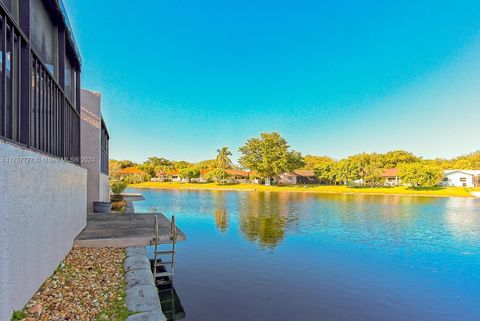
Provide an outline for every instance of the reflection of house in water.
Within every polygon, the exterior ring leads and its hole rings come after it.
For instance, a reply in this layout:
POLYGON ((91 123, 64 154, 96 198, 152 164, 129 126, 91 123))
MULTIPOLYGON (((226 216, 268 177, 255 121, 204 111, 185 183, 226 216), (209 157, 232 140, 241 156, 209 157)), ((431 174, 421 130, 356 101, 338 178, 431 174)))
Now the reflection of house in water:
POLYGON ((477 242, 480 241, 480 209, 478 199, 472 198, 448 198, 446 202, 446 207, 447 211, 445 217, 447 225, 453 236, 459 239, 468 240, 477 242))

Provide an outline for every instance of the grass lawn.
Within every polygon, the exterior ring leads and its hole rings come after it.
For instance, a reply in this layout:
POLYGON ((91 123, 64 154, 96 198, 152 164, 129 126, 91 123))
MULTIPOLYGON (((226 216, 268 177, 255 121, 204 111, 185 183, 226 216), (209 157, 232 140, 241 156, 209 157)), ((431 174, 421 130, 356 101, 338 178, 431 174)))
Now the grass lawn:
POLYGON ((287 192, 300 192, 323 193, 352 193, 375 194, 415 195, 433 196, 440 197, 449 197, 453 196, 462 197, 471 197, 470 192, 474 190, 480 191, 480 189, 457 187, 442 187, 420 188, 411 188, 402 186, 396 187, 353 187, 341 186, 319 185, 299 185, 277 186, 268 186, 253 184, 230 184, 222 185, 215 183, 191 183, 169 182, 146 182, 142 183, 129 185, 129 187, 136 188, 174 189, 197 190, 205 189, 210 190, 233 190, 256 191, 287 192))

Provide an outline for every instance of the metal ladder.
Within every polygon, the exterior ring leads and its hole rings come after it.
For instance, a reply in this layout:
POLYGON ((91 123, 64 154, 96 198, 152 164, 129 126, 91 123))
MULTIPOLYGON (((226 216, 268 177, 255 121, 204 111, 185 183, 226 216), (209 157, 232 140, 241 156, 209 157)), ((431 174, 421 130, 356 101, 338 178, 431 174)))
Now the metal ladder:
POLYGON ((155 214, 154 239, 153 238, 154 247, 153 275, 156 282, 160 284, 169 283, 173 282, 174 269, 175 261, 175 247, 177 239, 177 233, 175 219, 176 216, 172 215, 169 237, 167 241, 160 242, 158 228, 158 216, 155 214), (167 250, 160 250, 160 245, 171 245, 171 248, 167 250), (161 259, 164 257, 165 261, 161 259))

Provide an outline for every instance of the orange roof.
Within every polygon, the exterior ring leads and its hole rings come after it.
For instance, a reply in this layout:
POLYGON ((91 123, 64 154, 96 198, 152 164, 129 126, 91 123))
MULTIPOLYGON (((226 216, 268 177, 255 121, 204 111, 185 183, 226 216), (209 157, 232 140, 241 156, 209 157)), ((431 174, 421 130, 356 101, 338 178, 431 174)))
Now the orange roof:
POLYGON ((388 168, 390 169, 385 169, 382 175, 384 177, 395 177, 399 176, 400 170, 397 168, 388 168))
POLYGON ((178 175, 179 171, 177 169, 173 169, 169 171, 160 171, 156 173, 156 177, 159 177, 169 175, 178 175))
POLYGON ((119 171, 119 173, 124 175, 135 174, 139 174, 143 175, 144 173, 144 172, 136 167, 127 167, 119 171))
POLYGON ((294 174, 300 176, 308 177, 312 177, 316 175, 315 174, 313 170, 294 170, 294 174))
POLYGON ((249 172, 247 172, 239 170, 234 170, 228 169, 224 171, 226 172, 225 173, 229 174, 227 175, 238 176, 242 176, 247 177, 249 176, 249 172))

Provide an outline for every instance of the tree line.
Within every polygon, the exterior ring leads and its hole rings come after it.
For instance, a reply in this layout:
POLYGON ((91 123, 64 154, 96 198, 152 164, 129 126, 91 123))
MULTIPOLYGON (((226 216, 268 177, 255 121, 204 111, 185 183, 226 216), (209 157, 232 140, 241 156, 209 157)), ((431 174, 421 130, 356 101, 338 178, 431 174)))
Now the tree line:
POLYGON ((239 165, 235 165, 231 159, 232 154, 228 147, 218 148, 216 158, 195 163, 184 161, 175 161, 160 157, 150 157, 142 163, 138 164, 128 160, 110 160, 110 176, 114 179, 121 176, 120 171, 128 167, 137 167, 141 172, 124 177, 130 183, 140 182, 154 177, 159 173, 171 174, 175 173, 181 177, 189 180, 203 176, 207 179, 223 182, 228 178, 227 169, 239 169, 249 171, 254 178, 265 179, 272 178, 281 173, 302 169, 312 170, 321 184, 346 184, 359 183, 363 185, 374 186, 382 185, 384 181, 383 173, 386 169, 397 168, 402 183, 413 186, 435 186, 441 181, 444 169, 480 169, 480 151, 450 159, 437 158, 433 159, 424 159, 407 151, 397 150, 384 153, 361 153, 338 160, 327 156, 308 155, 304 156, 299 152, 291 149, 285 138, 277 132, 266 132, 257 137, 250 138, 239 149, 241 155, 238 161, 239 165))

